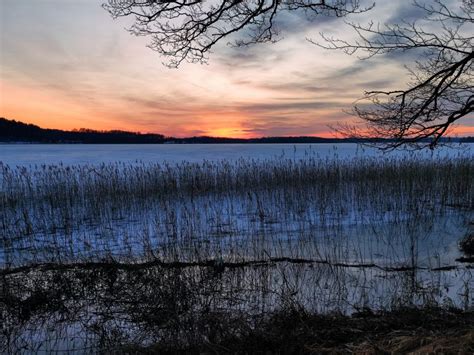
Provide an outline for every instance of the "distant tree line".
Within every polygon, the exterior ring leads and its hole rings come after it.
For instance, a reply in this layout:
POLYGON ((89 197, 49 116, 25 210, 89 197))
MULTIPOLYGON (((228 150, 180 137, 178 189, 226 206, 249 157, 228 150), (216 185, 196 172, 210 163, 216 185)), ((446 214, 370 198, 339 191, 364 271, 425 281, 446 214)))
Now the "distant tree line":
POLYGON ((165 136, 158 134, 145 134, 115 130, 111 131, 99 131, 87 129, 83 129, 71 131, 66 131, 54 129, 44 129, 32 124, 27 124, 12 120, 8 120, 4 118, 0 118, 0 141, 7 142, 27 142, 50 143, 87 143, 91 144, 96 143, 122 144, 131 143, 164 143, 165 136))
MULTIPOLYGON (((203 136, 183 138, 167 137, 161 134, 131 132, 116 130, 104 131, 100 131, 82 128, 78 130, 68 131, 53 129, 44 129, 38 126, 4 118, 0 118, 0 142, 49 143, 70 143, 93 144, 209 144, 217 144, 234 143, 238 144, 251 143, 288 143, 295 144, 302 143, 306 144, 325 143, 371 143, 385 141, 382 139, 366 139, 346 138, 342 139, 334 138, 326 138, 307 136, 285 137, 273 137, 251 138, 247 139, 203 136)), ((474 142, 474 137, 455 138, 455 141, 470 142, 474 142)), ((449 140, 449 137, 443 140, 449 140)))

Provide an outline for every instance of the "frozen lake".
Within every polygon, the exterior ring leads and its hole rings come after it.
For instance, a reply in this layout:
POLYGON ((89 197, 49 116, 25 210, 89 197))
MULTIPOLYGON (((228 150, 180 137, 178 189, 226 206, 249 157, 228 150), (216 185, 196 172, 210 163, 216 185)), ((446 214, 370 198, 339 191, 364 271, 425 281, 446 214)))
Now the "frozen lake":
POLYGON ((68 349, 95 349, 104 335, 113 334, 114 339, 130 339, 144 345, 156 336, 164 337, 176 334, 175 328, 168 326, 177 321, 188 329, 191 320, 226 311, 231 317, 243 313, 260 320, 290 305, 315 313, 353 313, 364 309, 387 310, 397 307, 447 306, 468 309, 474 306, 474 283, 472 263, 463 261, 459 241, 474 230, 472 178, 474 174, 472 144, 429 151, 384 153, 353 144, 163 145, 79 145, 3 144, 0 148, 0 287, 13 302, 0 303, 0 312, 10 323, 0 337, 0 344, 10 340, 12 349, 47 353, 68 349))
POLYGON ((473 144, 454 145, 450 147, 442 147, 434 151, 425 150, 416 152, 398 151, 384 153, 376 149, 349 143, 339 144, 179 144, 157 145, 85 145, 63 144, 0 144, 0 162, 12 166, 18 165, 22 166, 61 163, 73 165, 78 164, 98 164, 119 161, 130 163, 137 161, 146 162, 175 162, 188 161, 192 162, 224 160, 249 159, 269 159, 281 157, 300 159, 307 157, 332 158, 350 158, 369 156, 399 157, 413 154, 425 157, 439 157, 472 154, 473 144))

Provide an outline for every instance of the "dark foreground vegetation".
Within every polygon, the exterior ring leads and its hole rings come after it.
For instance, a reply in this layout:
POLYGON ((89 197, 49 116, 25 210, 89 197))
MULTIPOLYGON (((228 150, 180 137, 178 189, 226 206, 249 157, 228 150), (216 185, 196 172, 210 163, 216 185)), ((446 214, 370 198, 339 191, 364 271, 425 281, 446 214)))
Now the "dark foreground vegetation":
POLYGON ((1 300, 2 329, 1 346, 8 353, 18 353, 19 349, 29 352, 48 352, 52 349, 67 349, 72 352, 148 354, 157 353, 265 353, 359 353, 368 354, 417 352, 422 353, 472 353, 474 349, 474 313, 445 306, 428 305, 422 308, 402 306, 389 310, 372 311, 366 307, 349 316, 336 311, 325 314, 311 312, 289 294, 278 299, 278 308, 270 310, 263 304, 257 305, 255 297, 244 301, 222 287, 229 276, 217 273, 214 267, 186 270, 178 268, 142 267, 118 268, 114 263, 102 266, 59 268, 53 271, 40 268, 3 275, 3 292, 1 300))
MULTIPOLYGON (((273 315, 254 328, 247 324, 238 324, 243 328, 234 333, 228 335, 216 343, 207 341, 188 347, 183 348, 158 344, 147 346, 127 346, 119 349, 124 352, 149 354, 156 353, 176 353, 177 351, 190 353, 271 354, 396 354, 406 353, 427 354, 474 354, 474 313, 451 309, 432 308, 416 309, 405 308, 389 312, 368 312, 345 316, 337 314, 325 315, 316 315, 289 309, 273 315)), ((219 324, 228 324, 222 320, 226 314, 211 320, 219 324)))
POLYGON ((450 158, 434 157, 424 159, 414 155, 403 158, 320 159, 314 155, 303 159, 249 160, 170 164, 123 164, 10 167, 0 163, 0 347, 7 353, 51 352, 65 349, 75 353, 126 352, 283 352, 357 352, 366 353, 424 351, 434 348, 447 352, 472 352, 473 266, 464 247, 474 225, 474 163, 471 155, 462 154, 450 158))
MULTIPOLYGON (((384 142, 384 140, 376 139, 357 139, 347 138, 343 139, 314 137, 310 136, 286 137, 267 137, 246 139, 202 136, 184 138, 168 137, 160 134, 131 132, 118 130, 104 131, 100 131, 89 129, 83 129, 68 131, 53 129, 44 129, 32 124, 26 124, 18 121, 5 119, 0 117, 0 142, 47 143, 70 143, 93 144, 162 144, 166 143, 185 144, 223 144, 236 143, 240 144, 251 143, 286 143, 297 144, 302 143, 306 144, 325 143, 384 142)), ((463 138, 449 138, 441 140, 444 142, 474 142, 474 137, 467 137, 463 138)))

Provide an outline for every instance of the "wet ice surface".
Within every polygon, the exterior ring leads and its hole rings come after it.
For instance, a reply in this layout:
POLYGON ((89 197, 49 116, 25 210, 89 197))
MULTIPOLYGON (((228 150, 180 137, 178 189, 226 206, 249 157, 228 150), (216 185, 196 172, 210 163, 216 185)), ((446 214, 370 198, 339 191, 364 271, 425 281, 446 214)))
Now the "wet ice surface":
MULTIPOLYGON (((145 205, 125 206, 103 211, 79 211, 65 225, 60 215, 48 221, 40 207, 29 218, 29 223, 35 226, 32 231, 2 244, 0 263, 11 267, 42 263, 56 262, 71 263, 78 260, 103 260, 109 258, 125 262, 132 259, 145 260, 150 249, 160 260, 191 262, 207 259, 221 259, 225 261, 236 261, 284 257, 321 260, 359 264, 375 263, 382 267, 394 267, 409 266, 415 253, 417 266, 424 268, 431 268, 455 265, 455 260, 461 256, 457 243, 467 231, 473 212, 455 208, 438 213, 427 213, 416 217, 405 211, 348 211, 329 213, 322 212, 311 205, 292 211, 283 199, 278 201, 272 199, 263 213, 253 199, 245 196, 195 198, 192 202, 176 201, 164 205, 151 203, 145 205)), ((23 223, 21 213, 8 216, 23 223)))

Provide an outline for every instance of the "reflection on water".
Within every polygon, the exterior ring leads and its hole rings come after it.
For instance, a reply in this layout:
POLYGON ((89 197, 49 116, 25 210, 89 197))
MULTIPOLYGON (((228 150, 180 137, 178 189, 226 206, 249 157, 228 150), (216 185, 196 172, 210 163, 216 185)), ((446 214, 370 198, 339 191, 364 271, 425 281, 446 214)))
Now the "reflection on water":
POLYGON ((386 271, 371 267, 362 268, 313 263, 294 263, 286 261, 250 264, 246 266, 221 265, 216 263, 211 266, 162 266, 106 263, 24 270, 3 276, 2 315, 3 322, 2 343, 8 345, 8 349, 45 350, 64 348, 84 351, 86 347, 112 349, 131 344, 185 344, 199 343, 205 338, 213 341, 224 335, 239 332, 243 322, 254 326, 264 318, 281 309, 301 309, 318 312, 354 312, 368 308, 389 309, 410 305, 442 305, 464 307, 469 305, 473 284, 472 269, 462 268, 446 271, 429 272, 424 270, 386 271))

